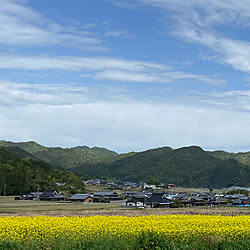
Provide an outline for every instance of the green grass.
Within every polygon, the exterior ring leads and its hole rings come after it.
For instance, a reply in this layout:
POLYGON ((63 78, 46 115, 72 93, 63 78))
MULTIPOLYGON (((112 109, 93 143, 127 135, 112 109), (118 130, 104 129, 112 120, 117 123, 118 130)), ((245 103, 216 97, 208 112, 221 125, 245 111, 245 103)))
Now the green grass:
POLYGON ((1 197, 0 200, 0 213, 22 213, 26 214, 24 213, 39 212, 46 212, 50 211, 52 212, 63 211, 68 212, 66 211, 70 211, 95 210, 112 209, 116 209, 121 208, 121 203, 89 203, 85 204, 79 203, 59 203, 55 202, 37 201, 14 201, 14 198, 10 199, 7 198, 5 199, 1 197))
POLYGON ((121 239, 114 237, 110 237, 95 239, 90 239, 86 241, 81 240, 75 241, 64 239, 53 240, 48 242, 40 242, 28 241, 22 242, 0 241, 0 250, 10 250, 14 249, 19 250, 29 250, 44 249, 59 250, 76 249, 74 250, 83 249, 111 250, 114 249, 124 250, 145 249, 143 250, 160 249, 187 250, 191 249, 196 250, 209 249, 213 250, 236 249, 249 249, 250 244, 250 240, 236 240, 234 241, 218 240, 211 238, 198 240, 190 242, 170 241, 164 237, 158 235, 154 233, 142 233, 138 236, 121 239))

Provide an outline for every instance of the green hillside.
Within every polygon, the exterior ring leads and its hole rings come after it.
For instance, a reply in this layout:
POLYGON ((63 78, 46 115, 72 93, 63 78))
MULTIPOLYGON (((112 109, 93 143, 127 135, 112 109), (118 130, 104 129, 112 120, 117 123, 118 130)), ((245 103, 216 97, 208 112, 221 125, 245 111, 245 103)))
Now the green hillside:
POLYGON ((234 159, 243 164, 250 166, 250 152, 240 153, 230 153, 223 151, 215 151, 213 152, 209 152, 211 155, 219 159, 225 160, 226 159, 234 159))
POLYGON ((126 158, 111 162, 102 164, 83 165, 74 169, 75 173, 96 176, 108 176, 123 180, 140 181, 146 181, 152 179, 164 182, 172 182, 180 186, 195 187, 223 187, 231 185, 250 185, 250 167, 244 165, 233 159, 222 160, 212 156, 212 155, 198 147, 192 146, 194 147, 187 147, 174 150, 170 148, 159 148, 135 154, 126 158))
POLYGON ((66 169, 70 169, 77 166, 84 164, 96 163, 102 161, 109 161, 116 157, 120 158, 119 154, 118 154, 113 151, 108 150, 104 148, 100 148, 96 147, 90 148, 86 146, 80 146, 72 148, 49 147, 45 147, 40 145, 35 142, 26 142, 16 143, 4 141, 0 141, 0 147, 17 147, 22 149, 31 154, 35 157, 39 159, 47 162, 55 167, 60 167, 66 169))
POLYGON ((4 195, 4 188, 6 191, 6 195, 12 195, 25 194, 33 191, 49 189, 56 189, 56 182, 61 182, 66 183, 72 185, 76 187, 80 187, 81 183, 80 179, 74 173, 53 169, 49 164, 39 160, 35 160, 27 157, 26 152, 22 152, 22 149, 17 150, 17 154, 9 151, 14 151, 15 147, 10 149, 1 147, 0 150, 0 195, 4 195))
POLYGON ((121 180, 136 181, 144 181, 157 180, 161 182, 173 182, 180 186, 195 187, 223 187, 233 185, 250 186, 250 152, 246 153, 229 153, 222 151, 208 152, 196 146, 180 148, 175 150, 169 147, 153 149, 138 153, 132 152, 125 154, 117 154, 116 152, 101 148, 96 147, 92 148, 85 146, 71 148, 45 147, 34 142, 12 143, 13 142, 0 141, 0 146, 6 147, 18 156, 31 158, 35 160, 39 159, 48 163, 54 167, 67 169, 79 175, 86 175, 98 177, 105 176, 110 177, 114 177, 121 180))
POLYGON ((19 148, 26 151, 27 152, 34 155, 35 153, 40 152, 44 150, 47 150, 47 148, 37 143, 32 141, 26 142, 20 142, 16 143, 8 141, 0 140, 0 147, 14 147, 19 148))

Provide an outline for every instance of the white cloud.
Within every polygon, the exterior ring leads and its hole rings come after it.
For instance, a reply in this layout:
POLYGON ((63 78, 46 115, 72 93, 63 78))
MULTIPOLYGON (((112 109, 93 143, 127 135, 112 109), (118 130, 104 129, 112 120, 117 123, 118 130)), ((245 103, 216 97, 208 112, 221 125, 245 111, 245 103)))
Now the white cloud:
MULTIPOLYGON (((246 40, 240 40, 233 37, 227 37, 220 32, 218 28, 224 27, 231 28, 242 28, 249 27, 250 23, 250 0, 226 0, 206 0, 208 1, 192 0, 187 1, 179 0, 138 0, 135 2, 143 5, 154 6, 164 10, 165 8, 166 15, 169 16, 169 10, 175 23, 172 33, 189 42, 197 43, 210 49, 218 56, 209 56, 209 58, 221 63, 230 65, 236 69, 248 73, 250 72, 250 42, 246 40)), ((121 3, 130 3, 130 1, 123 0, 125 1, 119 1, 121 7, 126 7, 126 5, 122 6, 121 3)))
POLYGON ((101 39, 97 38, 93 33, 82 30, 76 27, 71 26, 65 27, 48 19, 38 12, 19 1, 9 0, 0 0, 0 44, 10 46, 45 46, 56 45, 70 47, 75 47, 86 50, 102 51, 106 49, 103 44, 101 39))
POLYGON ((212 85, 219 85, 226 84, 226 81, 213 76, 198 75, 179 71, 174 71, 171 67, 161 64, 152 62, 132 60, 128 60, 116 58, 92 57, 78 57, 56 56, 52 57, 46 56, 31 56, 5 55, 0 55, 0 69, 9 69, 32 70, 48 70, 71 71, 77 71, 81 72, 82 77, 87 77, 99 80, 105 80, 129 82, 146 82, 165 83, 179 81, 185 79, 212 85))
POLYGON ((167 83, 179 81, 184 80, 191 80, 194 82, 199 82, 205 84, 203 83, 210 85, 217 85, 215 86, 227 84, 226 83, 226 81, 215 77, 210 76, 206 76, 191 74, 179 71, 163 72, 139 72, 139 73, 131 71, 125 71, 109 70, 111 71, 106 70, 108 71, 103 71, 96 74, 93 78, 99 80, 106 80, 126 82, 140 82, 145 83, 149 82, 154 83, 167 83))
POLYGON ((97 24, 95 23, 87 23, 82 26, 85 30, 86 29, 95 28, 97 24))
POLYGON ((35 104, 23 106, 15 106, 11 110, 7 107, 1 107, 0 118, 0 137, 4 139, 15 140, 35 140, 45 145, 64 146, 83 145, 96 146, 102 146, 119 151, 140 150, 166 145, 174 147, 178 147, 186 145, 200 145, 206 148, 217 148, 235 150, 249 146, 250 137, 248 132, 250 124, 250 115, 245 113, 215 109, 203 108, 197 108, 190 106, 150 103, 136 101, 127 103, 115 102, 104 102, 98 101, 94 103, 79 104, 57 105, 35 104))
POLYGON ((105 32, 104 36, 109 37, 118 37, 131 39, 135 38, 135 35, 125 30, 111 30, 106 32, 105 32))
POLYGON ((222 35, 212 31, 209 31, 198 28, 191 24, 184 21, 180 21, 179 25, 177 30, 173 32, 175 34, 189 42, 193 42, 201 44, 211 49, 216 52, 218 56, 208 58, 212 60, 215 60, 221 63, 225 63, 230 65, 234 68, 243 72, 250 73, 250 42, 246 41, 239 40, 227 38, 223 37, 222 35))
POLYGON ((119 58, 91 57, 81 57, 59 56, 28 56, 6 55, 0 55, 0 68, 5 69, 12 69, 35 70, 46 70, 50 69, 55 70, 76 71, 87 70, 93 71, 114 69, 136 71, 158 70, 165 70, 169 68, 162 64, 141 61, 120 59, 119 58))
POLYGON ((174 147, 179 147, 187 145, 199 145, 205 148, 214 149, 223 149, 235 151, 242 150, 248 150, 250 137, 248 132, 250 124, 250 96, 249 91, 236 91, 229 93, 218 93, 175 96, 172 100, 159 100, 145 96, 144 99, 130 95, 130 100, 118 89, 105 89, 100 90, 75 84, 52 84, 44 85, 4 82, 0 82, 0 138, 10 140, 18 141, 35 140, 45 145, 54 146, 71 146, 78 145, 101 146, 122 152, 133 150, 140 150, 167 145, 174 147), (205 103, 209 99, 212 103, 205 103))

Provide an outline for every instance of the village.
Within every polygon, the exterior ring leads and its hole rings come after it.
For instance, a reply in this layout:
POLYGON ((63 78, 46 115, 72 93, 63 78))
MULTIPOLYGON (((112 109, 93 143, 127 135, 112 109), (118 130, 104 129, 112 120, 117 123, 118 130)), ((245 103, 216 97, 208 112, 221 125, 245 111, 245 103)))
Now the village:
MULTIPOLYGON (((195 192, 181 191, 177 188, 175 184, 170 184, 150 185, 146 183, 122 182, 117 183, 113 181, 95 179, 84 181, 85 186, 88 187, 89 193, 76 193, 71 195, 55 190, 46 190, 42 192, 32 192, 28 194, 19 196, 15 196, 15 200, 24 200, 45 201, 71 203, 120 203, 121 207, 132 208, 138 208, 142 209, 149 208, 168 208, 191 207, 235 206, 250 207, 250 197, 249 199, 250 188, 240 187, 234 187, 226 188, 217 192, 218 191, 207 190, 202 188, 195 192)), ((57 183, 58 187, 63 186, 65 183, 57 183)))

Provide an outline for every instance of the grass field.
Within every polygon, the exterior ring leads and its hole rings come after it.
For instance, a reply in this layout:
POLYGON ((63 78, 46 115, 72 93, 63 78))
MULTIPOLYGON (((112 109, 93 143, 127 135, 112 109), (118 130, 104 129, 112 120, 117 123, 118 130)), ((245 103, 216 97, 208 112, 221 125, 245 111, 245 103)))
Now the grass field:
POLYGON ((155 215, 180 214, 193 214, 216 215, 250 215, 250 208, 230 207, 212 207, 214 208, 206 207, 181 208, 151 209, 144 209, 122 208, 120 202, 116 203, 94 203, 90 204, 68 203, 63 203, 40 201, 15 201, 13 197, 0 197, 0 216, 35 216, 39 215, 58 216, 93 216, 97 215, 110 216, 120 215, 127 216, 155 215))

